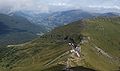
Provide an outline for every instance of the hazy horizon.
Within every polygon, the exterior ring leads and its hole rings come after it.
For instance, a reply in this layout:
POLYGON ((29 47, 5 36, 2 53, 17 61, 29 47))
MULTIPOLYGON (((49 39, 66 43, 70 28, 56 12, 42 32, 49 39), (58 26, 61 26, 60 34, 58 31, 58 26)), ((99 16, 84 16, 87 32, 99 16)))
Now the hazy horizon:
POLYGON ((8 13, 18 11, 29 11, 37 13, 46 13, 58 11, 70 10, 75 9, 80 9, 91 12, 120 12, 120 0, 98 0, 100 1, 96 0, 74 0, 76 1, 70 0, 0 0, 0 13, 8 13))

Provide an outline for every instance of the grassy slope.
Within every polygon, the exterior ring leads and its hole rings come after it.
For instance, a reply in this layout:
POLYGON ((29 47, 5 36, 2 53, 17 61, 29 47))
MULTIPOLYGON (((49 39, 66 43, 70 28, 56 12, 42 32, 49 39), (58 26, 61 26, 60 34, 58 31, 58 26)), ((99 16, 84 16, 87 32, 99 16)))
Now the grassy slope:
POLYGON ((117 65, 120 63, 120 62, 118 62, 120 55, 119 52, 120 54, 120 43, 119 45, 120 41, 119 37, 120 35, 120 30, 119 32, 120 24, 120 19, 119 17, 115 17, 113 18, 99 18, 92 20, 87 20, 87 22, 86 22, 88 27, 87 29, 83 31, 83 34, 87 36, 90 36, 91 38, 90 43, 86 45, 85 44, 83 48, 85 49, 85 47, 93 48, 94 46, 95 45, 100 48, 104 50, 106 52, 113 57, 113 59, 109 59, 102 56, 97 56, 93 54, 94 52, 93 53, 91 49, 91 52, 87 51, 89 52, 88 55, 89 57, 93 57, 95 58, 87 59, 86 59, 90 64, 98 69, 103 71, 107 71, 116 70, 117 65), (95 63, 92 63, 93 62, 95 63))
POLYGON ((119 30, 120 26, 120 18, 116 17, 112 18, 99 18, 88 20, 74 22, 74 24, 70 24, 62 27, 57 28, 51 32, 39 38, 25 44, 26 45, 21 46, 5 48, 1 50, 3 54, 0 55, 0 66, 2 66, 2 68, 10 69, 12 71, 53 71, 60 71, 58 70, 62 68, 62 66, 56 66, 56 64, 62 61, 66 61, 65 60, 67 56, 64 56, 60 58, 60 59, 53 62, 50 65, 46 66, 46 64, 52 61, 62 54, 69 50, 68 46, 66 41, 62 40, 67 36, 70 36, 75 39, 78 43, 80 42, 80 38, 81 34, 85 36, 89 36, 90 38, 89 43, 82 45, 82 54, 84 54, 84 57, 85 59, 82 64, 81 63, 80 59, 78 62, 74 62, 73 66, 74 65, 80 66, 81 65, 85 67, 89 68, 93 68, 97 70, 104 71, 108 71, 117 70, 120 63, 119 62, 117 57, 120 57, 120 53, 119 49, 120 43, 120 38, 119 40, 120 32, 119 30), (99 47, 115 58, 111 59, 110 59, 102 55, 97 53, 94 49, 94 45, 98 46, 99 47))
POLYGON ((22 17, 13 16, 9 16, 4 14, 0 14, 0 45, 6 44, 4 45, 9 44, 14 44, 23 43, 27 41, 29 41, 36 37, 37 37, 36 34, 37 33, 41 33, 43 31, 44 33, 44 31, 43 27, 39 26, 29 22, 28 20, 22 17))

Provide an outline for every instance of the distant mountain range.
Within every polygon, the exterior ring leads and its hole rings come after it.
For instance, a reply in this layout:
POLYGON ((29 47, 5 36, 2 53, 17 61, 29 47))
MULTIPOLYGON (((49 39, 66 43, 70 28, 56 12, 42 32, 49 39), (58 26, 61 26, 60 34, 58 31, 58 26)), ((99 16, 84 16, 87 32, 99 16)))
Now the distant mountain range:
POLYGON ((12 42, 17 43, 19 39, 19 42, 23 41, 27 41, 31 39, 37 35, 35 34, 39 35, 43 35, 42 34, 51 30, 55 28, 55 27, 62 26, 67 24, 78 20, 91 18, 101 16, 109 16, 107 17, 113 16, 117 16, 120 14, 116 13, 102 13, 104 14, 96 13, 91 13, 81 10, 67 10, 69 11, 65 11, 50 13, 45 13, 35 14, 31 12, 22 12, 20 11, 8 14, 9 15, 0 14, 0 43, 7 43, 12 44, 12 42), (25 40, 20 40, 23 39, 25 40), (4 35, 4 39, 3 37, 4 35))
POLYGON ((42 25, 42 27, 38 25, 34 24, 33 24, 23 17, 13 16, 9 16, 4 14, 0 14, 0 44, 5 44, 3 43, 8 44, 12 44, 13 43, 24 42, 30 40, 33 38, 35 38, 37 35, 36 34, 44 32, 44 29, 42 25))
POLYGON ((81 10, 67 10, 69 11, 64 11, 52 13, 47 13, 35 14, 31 12, 22 12, 18 11, 18 12, 11 13, 8 15, 21 16, 26 18, 31 22, 37 24, 38 24, 45 27, 45 29, 49 31, 50 30, 56 27, 70 23, 81 19, 85 19, 99 16, 116 16, 120 15, 120 14, 116 13, 108 12, 110 13, 100 13, 102 14, 98 13, 92 13, 81 10))

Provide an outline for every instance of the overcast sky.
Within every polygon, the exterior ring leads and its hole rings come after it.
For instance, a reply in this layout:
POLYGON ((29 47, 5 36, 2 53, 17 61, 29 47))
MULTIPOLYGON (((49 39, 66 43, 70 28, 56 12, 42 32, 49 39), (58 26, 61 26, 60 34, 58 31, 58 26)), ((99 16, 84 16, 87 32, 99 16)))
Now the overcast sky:
POLYGON ((0 0, 0 12, 4 12, 19 11, 33 11, 37 13, 38 11, 38 13, 40 12, 44 12, 55 11, 60 10, 75 9, 82 9, 92 11, 92 10, 96 11, 100 11, 98 10, 103 11, 101 10, 106 11, 104 10, 111 11, 120 12, 120 0, 0 0))

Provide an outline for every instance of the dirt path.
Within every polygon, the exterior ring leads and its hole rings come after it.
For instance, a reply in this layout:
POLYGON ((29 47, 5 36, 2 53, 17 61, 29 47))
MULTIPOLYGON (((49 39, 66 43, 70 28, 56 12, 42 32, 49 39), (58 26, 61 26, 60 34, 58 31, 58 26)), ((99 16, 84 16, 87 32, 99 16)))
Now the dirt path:
POLYGON ((57 60, 61 58, 61 57, 66 55, 69 54, 69 51, 66 52, 57 57, 53 60, 47 63, 45 66, 47 66, 51 64, 57 60))
POLYGON ((108 54, 108 53, 104 51, 100 48, 98 47, 94 44, 94 47, 98 53, 100 53, 105 56, 111 59, 114 58, 108 54))
POLYGON ((97 47, 95 47, 96 49, 104 55, 110 58, 113 58, 109 55, 107 54, 109 53, 107 53, 101 49, 97 47))

